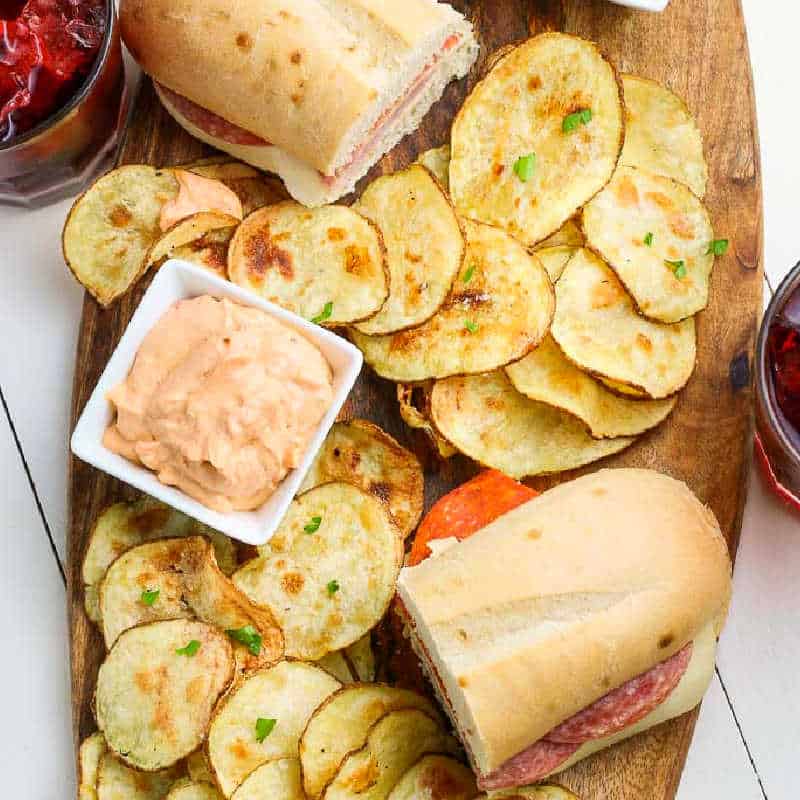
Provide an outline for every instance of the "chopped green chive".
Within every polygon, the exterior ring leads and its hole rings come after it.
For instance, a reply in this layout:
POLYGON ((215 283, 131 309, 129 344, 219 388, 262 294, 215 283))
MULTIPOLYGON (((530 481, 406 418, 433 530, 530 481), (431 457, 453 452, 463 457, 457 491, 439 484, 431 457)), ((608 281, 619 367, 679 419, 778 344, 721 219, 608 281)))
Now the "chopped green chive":
POLYGON ((318 324, 328 319, 332 316, 333 309, 333 305, 332 301, 328 301, 325 305, 321 313, 311 319, 311 323, 318 324))
POLYGON ((277 719, 267 718, 258 718, 256 722, 255 729, 256 741, 261 744, 273 730, 277 723, 277 719))
POLYGON ((651 247, 653 243, 654 236, 652 232, 648 232, 645 236, 643 240, 644 244, 648 247, 651 247))
POLYGON ((721 256, 726 253, 729 245, 729 240, 725 239, 717 239, 710 242, 706 255, 712 254, 715 256, 721 256))
POLYGON ((574 132, 579 126, 588 124, 592 119, 592 110, 587 108, 570 114, 565 117, 562 122, 562 132, 567 133, 574 132))
POLYGON ((479 328, 479 324, 471 320, 467 319, 464 324, 465 328, 472 334, 476 333, 479 328))
POLYGON ((176 649, 176 654, 185 656, 192 657, 199 651, 201 644, 198 640, 191 640, 186 646, 182 648, 176 649))
POLYGON ((142 603, 147 606, 152 606, 158 598, 160 593, 160 589, 147 589, 142 592, 140 598, 142 603))
POLYGON ((465 284, 470 282, 474 274, 476 267, 475 263, 472 263, 468 268, 464 274, 462 279, 465 284))
POLYGON ((310 534, 317 532, 319 530, 322 520, 322 516, 314 516, 311 518, 311 522, 304 526, 305 533, 310 534))
POLYGON ((681 279, 686 276, 687 272, 684 261, 682 260, 674 260, 676 261, 665 260, 665 264, 671 268, 676 278, 681 279))
POLYGON ((513 166, 513 170, 518 177, 523 182, 527 182, 534 174, 536 159, 535 153, 531 153, 517 159, 513 166))
POLYGON ((232 639, 246 646, 252 655, 257 656, 260 654, 262 645, 262 637, 252 625, 248 625, 241 628, 235 629, 226 629, 226 634, 232 639))
POLYGON ((330 596, 332 596, 337 592, 338 592, 340 588, 340 583, 336 580, 332 580, 327 583, 327 591, 330 596))

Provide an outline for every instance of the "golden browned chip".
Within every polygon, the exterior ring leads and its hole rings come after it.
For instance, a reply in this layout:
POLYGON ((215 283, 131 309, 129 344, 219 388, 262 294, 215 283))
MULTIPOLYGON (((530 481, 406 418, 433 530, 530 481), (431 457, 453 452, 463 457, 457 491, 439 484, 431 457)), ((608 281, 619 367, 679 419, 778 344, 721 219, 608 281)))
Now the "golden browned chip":
POLYGON ((375 225, 352 209, 342 206, 328 206, 310 209, 292 201, 288 201, 260 209, 247 217, 239 226, 230 244, 228 254, 228 272, 230 280, 291 311, 327 326, 334 326, 366 319, 380 310, 389 292, 385 249, 381 233, 375 225))
POLYGON ((163 204, 178 195, 178 183, 171 172, 144 165, 131 165, 118 168, 100 177, 74 203, 65 222, 62 237, 63 254, 67 265, 81 284, 105 307, 125 292, 145 271, 147 252, 161 234, 159 222, 163 204))
POLYGON ((400 709, 420 709, 434 718, 439 717, 431 702, 423 696, 411 691, 380 684, 347 686, 339 690, 318 707, 309 720, 301 738, 299 747, 304 789, 310 800, 315 800, 334 776, 347 755, 363 747, 373 725, 387 713, 400 709))
POLYGON ((283 661, 276 665, 254 673, 236 685, 215 710, 208 734, 206 752, 218 786, 228 798, 256 768, 267 762, 289 757, 297 758, 300 737, 312 713, 325 699, 339 688, 339 682, 324 670, 305 662, 283 661))
POLYGON ((503 227, 528 246, 534 246, 555 232, 607 183, 615 169, 623 141, 624 125, 621 91, 614 68, 591 42, 563 33, 543 33, 512 49, 473 89, 455 119, 451 133, 450 194, 460 215, 503 227))
POLYGON ((286 654, 292 657, 314 660, 354 643, 379 621, 391 600, 402 559, 402 536, 384 503, 353 484, 332 481, 296 497, 272 539, 259 548, 259 556, 246 564, 233 575, 234 582, 253 602, 272 608, 283 630, 286 654))
POLYGON ((78 800, 97 800, 97 788, 100 763, 107 750, 105 739, 102 733, 95 733, 83 740, 80 746, 78 757, 78 800))
POLYGON ((234 657, 230 641, 223 631, 200 621, 178 619, 149 623, 126 631, 117 640, 100 667, 94 699, 96 719, 110 749, 123 761, 136 769, 151 772, 172 766, 195 750, 206 737, 213 707, 234 677, 234 657))
POLYGON ((535 253, 540 254, 542 250, 562 246, 573 247, 580 247, 584 245, 585 241, 584 236, 579 224, 577 217, 573 217, 554 233, 546 238, 533 248, 535 253))
POLYGON ((144 542, 173 537, 203 535, 213 543, 219 568, 229 576, 238 566, 236 547, 228 537, 149 497, 144 497, 138 501, 117 503, 105 509, 98 517, 91 529, 82 567, 85 596, 85 608, 90 619, 99 624, 101 620, 99 605, 99 586, 109 566, 121 555, 129 549, 144 542))
POLYGON ((637 313, 632 300, 612 270, 592 252, 583 249, 578 251, 568 263, 556 287, 556 313, 552 328, 552 336, 570 361, 590 373, 645 392, 651 398, 660 399, 675 393, 685 385, 693 371, 696 357, 695 324, 692 318, 670 325, 649 320, 637 313))
POLYGON ((356 673, 357 680, 364 682, 370 682, 375 680, 376 670, 376 664, 375 655, 372 647, 371 634, 367 633, 360 639, 348 647, 345 651, 349 661, 356 673))
POLYGON ((389 712, 375 723, 370 730, 365 744, 361 749, 346 756, 334 778, 328 783, 321 796, 327 800, 386 800, 393 787, 408 769, 425 753, 455 754, 459 749, 458 743, 442 730, 438 722, 421 710, 411 708, 389 712))
POLYGON ((561 245, 538 249, 534 252, 546 270, 553 284, 557 282, 568 262, 576 251, 577 247, 566 245, 561 245))
POLYGON ((559 472, 579 467, 620 451, 632 444, 634 437, 624 437, 597 440, 591 437, 584 424, 573 415, 549 405, 531 400, 517 391, 502 370, 483 375, 450 378, 435 383, 431 398, 433 422, 443 435, 461 452, 481 464, 501 471, 515 478, 559 472))
POLYGON ((444 306, 426 323, 413 329, 383 336, 368 336, 351 328, 351 339, 362 351, 367 362, 380 376, 400 382, 413 382, 453 375, 485 372, 519 359, 537 345, 548 331, 554 310, 554 296, 552 284, 541 262, 515 239, 500 229, 479 223, 465 221, 467 247, 464 265, 444 306))
POLYGON ((155 772, 145 773, 135 770, 124 764, 109 751, 100 760, 97 779, 96 796, 98 800, 163 800, 172 785, 181 778, 183 771, 179 765, 155 772))
POLYGON ((520 361, 505 368, 509 378, 516 389, 531 399, 568 411, 586 424, 592 436, 598 438, 638 435, 662 422, 675 406, 675 397, 659 400, 637 400, 618 396, 570 362, 549 335, 537 348, 520 361))
POLYGON ((430 421, 429 404, 430 392, 434 382, 431 380, 414 384, 399 383, 396 388, 401 417, 411 428, 423 431, 442 459, 447 459, 455 455, 457 451, 436 430, 430 421))
POLYGON ((518 800, 580 800, 576 795, 564 787, 556 784, 539 784, 506 790, 495 791, 477 796, 479 800, 518 800))
POLYGON ((478 794, 475 776, 468 767, 451 757, 438 755, 423 755, 401 778, 389 794, 388 800, 473 800, 478 794))
POLYGON ((282 633, 269 609, 252 603, 219 568, 210 542, 201 536, 160 540, 143 544, 128 550, 109 567, 100 586, 100 608, 105 645, 110 648, 122 632, 140 624, 157 620, 182 618, 189 619, 197 618, 228 632, 235 644, 237 663, 241 669, 253 669, 276 661, 284 654, 282 633))
POLYGON ((254 770, 235 791, 232 796, 232 800, 305 800, 301 784, 299 760, 294 757, 277 759, 266 763, 254 770))
POLYGON ((385 503, 404 537, 408 536, 415 527, 422 513, 424 497, 424 479, 421 466, 415 455, 402 446, 378 426, 366 420, 358 419, 335 424, 328 435, 300 490, 302 492, 324 483, 341 480, 360 487, 385 503))
POLYGON ((186 762, 186 766, 189 778, 195 782, 205 782, 213 785, 214 779, 204 751, 203 749, 198 749, 187 757, 186 762))
POLYGON ((216 787, 209 783, 205 782, 199 782, 188 779, 181 779, 172 785, 169 791, 165 797, 165 800, 222 800, 223 796, 219 792, 216 787))
POLYGON ((626 111, 625 143, 620 158, 620 164, 643 168, 657 174, 666 176, 686 185, 699 197, 704 197, 708 176, 708 169, 703 152, 702 136, 684 101, 667 88, 652 80, 625 74, 622 78, 626 111))
POLYGON ((712 251, 713 231, 708 213, 702 203, 687 187, 668 178, 630 167, 620 167, 607 187, 583 209, 583 225, 588 247, 597 252, 614 270, 645 316, 666 323, 678 322, 706 307, 714 256, 712 251))
POLYGON ((347 684, 352 683, 358 679, 347 655, 347 649, 330 652, 313 663, 324 669, 343 684, 347 684))
POLYGON ((439 147, 430 149, 422 153, 418 156, 417 161, 428 169, 439 182, 445 191, 449 191, 449 175, 450 147, 448 143, 439 147))
POLYGON ((426 168, 417 163, 403 171, 381 177, 370 184, 353 208, 374 222, 381 229, 387 250, 387 262, 390 276, 389 295, 381 311, 356 327, 366 335, 385 334, 417 326, 429 319, 442 306, 461 267, 464 254, 464 237, 457 217, 444 191, 426 168))
POLYGON ((642 399, 646 399, 650 396, 644 391, 618 381, 600 376, 597 376, 602 383, 614 392, 621 395, 634 397, 642 399))
POLYGON ((194 240, 175 248, 171 253, 172 258, 180 259, 197 265, 222 278, 227 280, 227 257, 229 244, 236 230, 236 226, 211 229, 194 240))

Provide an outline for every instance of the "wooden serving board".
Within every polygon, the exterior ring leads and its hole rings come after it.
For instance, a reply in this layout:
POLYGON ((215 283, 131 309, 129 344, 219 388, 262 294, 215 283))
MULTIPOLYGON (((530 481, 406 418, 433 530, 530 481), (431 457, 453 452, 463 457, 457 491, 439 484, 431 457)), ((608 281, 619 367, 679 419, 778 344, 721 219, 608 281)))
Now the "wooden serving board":
MULTIPOLYGON (((621 70, 661 80, 686 99, 702 130, 711 173, 707 199, 717 235, 731 239, 729 253, 716 261, 709 308, 698 317, 698 369, 667 422, 626 451, 601 463, 605 466, 647 466, 685 480, 718 517, 733 554, 737 546, 746 491, 752 432, 752 361, 762 295, 762 214, 759 158, 753 90, 744 23, 739 0, 674 0, 663 15, 637 12, 597 0, 474 0, 453 3, 471 18, 482 46, 479 61, 469 78, 451 86, 414 135, 408 137, 372 171, 368 178, 406 166, 422 150, 447 141, 453 116, 492 52, 501 46, 546 30, 562 30, 596 40, 621 70)), ((640 800, 674 797, 696 719, 695 711, 582 762, 558 778, 585 800, 604 798, 640 800)), ((96 729, 90 705, 97 669, 104 653, 101 637, 84 614, 81 566, 88 530, 99 512, 109 503, 134 496, 134 491, 72 457, 70 461, 69 599, 74 737, 76 743, 96 729)), ((349 415, 371 418, 419 454, 426 468, 426 508, 443 493, 472 476, 476 468, 461 456, 443 464, 436 461, 424 438, 409 431, 399 417, 394 387, 365 370, 345 409, 349 415)), ((84 305, 76 361, 72 413, 74 425, 146 287, 146 278, 111 308, 104 311, 87 295, 84 305)), ((148 81, 139 95, 120 158, 121 163, 176 164, 204 154, 208 149, 184 133, 160 107, 148 81)), ((553 478, 533 484, 545 487, 553 478)))

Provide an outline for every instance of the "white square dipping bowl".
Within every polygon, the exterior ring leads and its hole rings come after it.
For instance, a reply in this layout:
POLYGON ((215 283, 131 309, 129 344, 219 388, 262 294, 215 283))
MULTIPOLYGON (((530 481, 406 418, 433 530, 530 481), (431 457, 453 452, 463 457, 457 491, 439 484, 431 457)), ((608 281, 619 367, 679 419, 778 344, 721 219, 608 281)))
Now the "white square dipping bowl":
POLYGON ((81 415, 71 438, 71 450, 78 458, 233 538, 252 545, 263 544, 271 538, 297 491, 359 374, 363 359, 360 351, 346 340, 227 281, 189 263, 174 259, 168 261, 159 269, 121 338, 81 415), (106 393, 126 378, 144 337, 174 302, 204 294, 209 294, 263 310, 303 335, 320 349, 332 368, 334 398, 331 406, 319 424, 299 466, 288 473, 265 504, 255 510, 224 513, 212 510, 176 488, 161 483, 153 472, 135 464, 105 448, 102 442, 104 431, 113 420, 113 410, 106 393))

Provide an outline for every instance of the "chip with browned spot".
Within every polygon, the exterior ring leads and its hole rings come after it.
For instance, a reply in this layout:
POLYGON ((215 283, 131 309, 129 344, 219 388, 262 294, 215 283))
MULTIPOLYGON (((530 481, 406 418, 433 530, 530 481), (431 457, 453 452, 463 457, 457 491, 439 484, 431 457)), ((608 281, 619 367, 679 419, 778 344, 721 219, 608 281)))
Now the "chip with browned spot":
POLYGON ((472 800, 478 792, 474 774, 468 767, 451 757, 432 754, 428 754, 419 759, 399 780, 388 796, 388 800, 444 800, 472 800))

